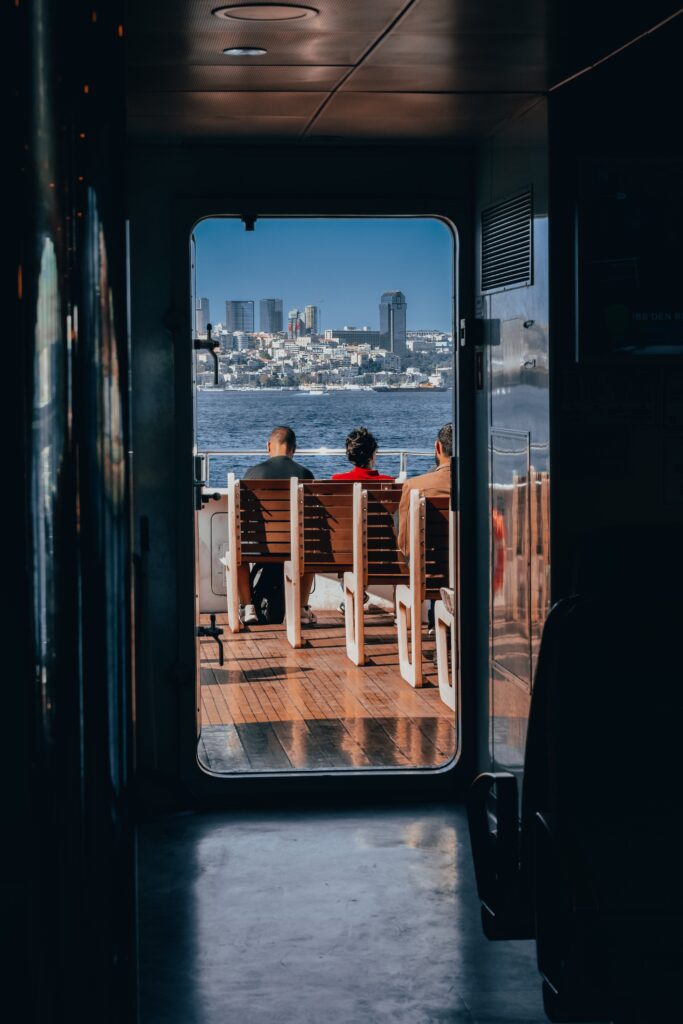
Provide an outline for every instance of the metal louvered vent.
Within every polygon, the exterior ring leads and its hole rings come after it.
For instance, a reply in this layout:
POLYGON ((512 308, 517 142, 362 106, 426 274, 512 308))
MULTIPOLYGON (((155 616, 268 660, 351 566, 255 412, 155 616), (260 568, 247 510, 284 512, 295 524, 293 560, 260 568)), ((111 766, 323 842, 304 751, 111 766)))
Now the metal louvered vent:
POLYGON ((532 284, 532 193, 529 189, 482 211, 482 291, 487 292, 514 286, 532 284))

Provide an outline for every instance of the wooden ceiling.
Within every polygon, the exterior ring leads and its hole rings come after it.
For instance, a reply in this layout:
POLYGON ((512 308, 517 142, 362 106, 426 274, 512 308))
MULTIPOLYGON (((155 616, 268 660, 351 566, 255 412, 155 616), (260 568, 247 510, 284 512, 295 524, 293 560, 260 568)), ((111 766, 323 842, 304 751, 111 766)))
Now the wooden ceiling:
POLYGON ((213 15, 218 0, 134 0, 127 13, 129 129, 132 139, 154 141, 255 139, 274 140, 381 140, 471 142, 486 137, 502 122, 523 112, 562 79, 586 67, 676 10, 675 4, 652 0, 633 11, 611 0, 591 4, 586 0, 318 0, 309 0, 318 13, 299 21, 230 21, 213 15), (260 47, 268 51, 262 56, 235 57, 222 54, 227 47, 260 47))

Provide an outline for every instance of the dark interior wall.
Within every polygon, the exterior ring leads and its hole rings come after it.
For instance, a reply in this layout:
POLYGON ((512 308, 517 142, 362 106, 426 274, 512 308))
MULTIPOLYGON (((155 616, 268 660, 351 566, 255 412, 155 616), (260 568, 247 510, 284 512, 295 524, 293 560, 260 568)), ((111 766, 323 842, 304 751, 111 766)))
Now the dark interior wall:
MULTIPOLYGON (((553 498, 553 593, 555 598, 600 586, 613 593, 627 593, 637 564, 658 571, 664 582, 675 579, 680 547, 675 538, 683 509, 683 483, 680 454, 683 437, 683 356, 621 354, 613 350, 620 326, 632 335, 643 315, 681 317, 680 199, 659 212, 658 237, 678 233, 677 254, 661 265, 661 280, 671 282, 643 309, 636 285, 645 268, 638 246, 638 224, 660 200, 658 192, 666 178, 681 177, 675 161, 679 140, 674 111, 680 92, 680 58, 682 34, 678 19, 550 96, 552 382, 555 397, 552 430, 553 498), (611 280, 605 275, 605 305, 589 308, 577 282, 578 274, 594 274, 585 251, 577 261, 577 216, 588 231, 596 213, 585 202, 587 185, 595 191, 596 180, 604 209, 629 204, 624 244, 595 255, 612 274, 611 256, 622 261, 634 283, 633 295, 622 288, 619 299, 610 299, 611 280), (636 200, 617 168, 630 165, 647 184, 636 200)), ((665 329, 676 332, 675 322, 665 329)))
POLYGON ((486 321, 484 340, 477 353, 484 373, 474 375, 476 474, 476 634, 478 761, 483 770, 493 763, 518 770, 523 763, 531 681, 548 600, 549 560, 538 535, 531 545, 531 521, 542 509, 549 483, 535 485, 539 500, 531 504, 529 476, 549 472, 549 379, 547 102, 541 99, 530 111, 503 126, 478 153, 474 264, 476 316, 486 321), (526 189, 531 189, 533 222, 531 284, 483 292, 481 276, 481 212, 526 189), (505 553, 502 570, 495 556, 491 511, 498 503, 504 511, 505 553), (518 554, 513 534, 521 528, 527 532, 518 554), (496 595, 496 642, 492 642, 494 582, 496 595), (498 500, 514 491, 513 500, 498 500), (501 578, 494 580, 497 563, 501 578))
MULTIPOLYGON (((138 637, 138 699, 139 767, 143 781, 178 779, 180 737, 185 763, 193 764, 195 700, 192 466, 191 319, 190 302, 189 237, 192 226, 202 216, 248 212, 292 214, 433 214, 449 217, 457 227, 462 252, 471 252, 472 161, 469 152, 442 147, 305 146, 293 147, 231 145, 226 147, 156 146, 133 148, 130 154, 131 245, 135 543, 141 569, 137 603, 142 625, 138 637)), ((460 283, 465 313, 471 290, 471 262, 464 258, 460 283)))
POLYGON ((554 72, 553 82, 558 83, 595 64, 656 26, 664 24, 681 10, 676 0, 652 0, 648 3, 624 3, 620 0, 604 0, 597 5, 590 0, 553 0, 545 4, 548 33, 548 53, 554 72))
POLYGON ((11 468, 5 483, 13 490, 5 511, 17 520, 9 525, 6 570, 15 583, 7 621, 11 631, 5 707, 8 803, 5 808, 10 863, 4 913, 11 949, 8 975, 24 1019, 45 1021, 136 1020, 134 848, 128 799, 132 764, 127 393, 127 354, 122 10, 119 3, 87 4, 35 0, 10 7, 13 120, 9 123, 16 176, 8 204, 10 249, 16 261, 16 284, 10 305, 15 378, 6 380, 2 405, 11 411, 11 468))

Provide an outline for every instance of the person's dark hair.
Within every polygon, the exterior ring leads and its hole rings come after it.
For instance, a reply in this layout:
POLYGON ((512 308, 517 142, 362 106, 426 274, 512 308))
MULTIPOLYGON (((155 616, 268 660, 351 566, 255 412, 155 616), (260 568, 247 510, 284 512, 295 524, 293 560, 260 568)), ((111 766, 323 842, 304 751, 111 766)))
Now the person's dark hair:
POLYGON ((372 458, 378 447, 378 443, 372 433, 368 431, 366 427, 360 427, 350 432, 346 439, 346 452, 348 460, 354 465, 361 468, 368 468, 372 458))
POLYGON ((452 423, 450 422, 441 427, 438 433, 437 438, 442 447, 444 455, 448 456, 452 456, 453 452, 453 430, 452 423))
POLYGON ((278 444, 284 444, 288 452, 293 454, 296 450, 296 435, 291 427, 280 425, 273 428, 270 435, 269 440, 278 444))

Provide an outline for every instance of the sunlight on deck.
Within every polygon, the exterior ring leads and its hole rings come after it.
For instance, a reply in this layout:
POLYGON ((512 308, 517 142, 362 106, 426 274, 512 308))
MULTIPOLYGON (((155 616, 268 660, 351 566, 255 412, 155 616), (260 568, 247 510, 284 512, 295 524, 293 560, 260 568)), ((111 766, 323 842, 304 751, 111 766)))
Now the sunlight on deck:
POLYGON ((399 675, 395 626, 388 616, 367 616, 366 637, 370 664, 358 669, 346 657, 343 617, 336 613, 320 614, 317 625, 302 627, 307 646, 295 651, 287 643, 284 626, 254 626, 235 636, 228 631, 225 616, 217 616, 217 624, 224 628, 225 665, 219 666, 216 642, 205 639, 201 641, 201 735, 198 754, 203 765, 215 772, 317 770, 353 768, 433 767, 446 763, 455 753, 455 717, 440 698, 432 661, 433 639, 425 634, 425 686, 415 691, 399 675))

